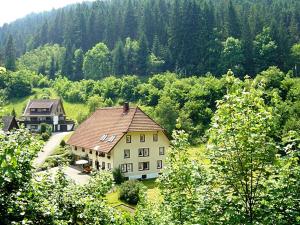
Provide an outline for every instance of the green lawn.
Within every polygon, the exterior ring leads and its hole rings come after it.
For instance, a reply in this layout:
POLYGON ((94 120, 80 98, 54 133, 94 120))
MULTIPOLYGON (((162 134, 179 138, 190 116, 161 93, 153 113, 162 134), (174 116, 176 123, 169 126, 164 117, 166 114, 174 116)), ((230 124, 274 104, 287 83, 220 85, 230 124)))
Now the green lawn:
MULTIPOLYGON (((22 98, 14 99, 10 99, 8 104, 4 105, 3 110, 2 115, 8 115, 13 111, 11 110, 15 109, 17 117, 19 117, 22 115, 25 108, 29 100, 32 99, 43 98, 43 96, 50 96, 50 98, 58 98, 58 94, 51 88, 42 88, 44 89, 33 88, 33 93, 29 96, 22 98)), ((63 102, 64 108, 66 112, 68 118, 70 118, 74 120, 76 120, 78 115, 81 113, 86 114, 88 113, 88 108, 85 104, 79 103, 72 103, 64 101, 63 102)))
MULTIPOLYGON (((150 180, 145 180, 141 181, 147 188, 147 192, 149 200, 155 202, 153 201, 157 202, 157 200, 162 198, 160 194, 160 192, 157 186, 156 179, 148 179, 150 180)), ((119 205, 122 204, 126 205, 130 207, 134 207, 136 206, 129 205, 126 203, 120 200, 119 199, 119 186, 116 186, 113 192, 110 193, 106 195, 106 199, 109 205, 113 206, 114 207, 119 205)))

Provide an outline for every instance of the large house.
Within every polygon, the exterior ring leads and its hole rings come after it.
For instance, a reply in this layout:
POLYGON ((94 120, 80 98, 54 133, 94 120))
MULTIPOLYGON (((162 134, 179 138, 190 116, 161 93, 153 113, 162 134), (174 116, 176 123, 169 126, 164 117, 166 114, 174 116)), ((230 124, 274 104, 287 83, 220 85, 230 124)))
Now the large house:
POLYGON ((169 140, 163 128, 148 116, 138 107, 129 107, 129 103, 125 103, 123 107, 112 107, 99 109, 95 112, 85 121, 79 126, 67 142, 71 147, 73 152, 77 157, 77 159, 83 158, 87 158, 94 169, 111 170, 114 168, 120 168, 125 177, 130 179, 147 178, 152 178, 157 177, 164 166, 164 162, 166 155, 166 151, 169 146, 169 140))
POLYGON ((74 122, 66 119, 65 109, 64 111, 63 105, 60 99, 36 99, 34 100, 30 100, 27 105, 23 114, 22 118, 22 122, 25 126, 27 128, 32 131, 39 131, 42 123, 48 124, 52 126, 52 131, 56 132, 59 131, 69 131, 73 130, 74 126, 74 122))

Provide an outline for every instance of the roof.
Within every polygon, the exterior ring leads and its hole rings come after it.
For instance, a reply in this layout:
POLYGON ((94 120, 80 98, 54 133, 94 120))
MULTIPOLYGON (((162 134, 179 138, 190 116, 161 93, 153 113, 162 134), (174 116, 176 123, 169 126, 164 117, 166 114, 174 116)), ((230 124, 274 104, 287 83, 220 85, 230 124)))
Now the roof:
POLYGON ((165 130, 147 115, 138 107, 130 107, 128 113, 123 113, 123 107, 110 107, 106 108, 99 109, 93 113, 90 117, 79 126, 70 138, 67 143, 72 145, 88 149, 92 149, 103 152, 110 152, 113 148, 127 132, 132 131, 163 131, 165 130), (112 141, 109 141, 111 137, 112 141))
POLYGON ((16 121, 14 116, 4 116, 2 117, 3 127, 3 131, 5 132, 9 131, 14 128, 19 128, 19 127, 16 121))
MULTIPOLYGON (((30 100, 27 105, 23 114, 23 116, 40 115, 51 115, 55 114, 57 108, 60 103, 62 106, 60 99, 33 99, 35 100, 30 100), (48 112, 32 112, 29 110, 34 108, 37 109, 50 109, 50 111, 48 112)), ((63 109, 63 106, 62 107, 63 109)))

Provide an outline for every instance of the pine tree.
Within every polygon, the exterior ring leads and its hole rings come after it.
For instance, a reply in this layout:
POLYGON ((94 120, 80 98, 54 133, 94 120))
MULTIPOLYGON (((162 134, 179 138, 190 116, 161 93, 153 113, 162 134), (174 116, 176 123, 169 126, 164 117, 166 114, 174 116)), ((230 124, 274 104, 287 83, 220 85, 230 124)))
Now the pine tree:
POLYGON ((7 70, 15 71, 16 69, 16 52, 14 42, 12 35, 10 35, 7 42, 5 50, 5 60, 6 58, 5 66, 7 70))
POLYGON ((137 19, 135 15, 135 11, 132 2, 132 0, 128 0, 127 7, 125 14, 124 23, 124 28, 123 37, 125 38, 129 37, 135 39, 137 35, 137 19))
POLYGON ((13 107, 11 114, 11 116, 16 117, 15 107, 14 109, 13 107))
POLYGON ((49 77, 50 79, 54 79, 55 78, 56 68, 54 56, 52 56, 51 59, 49 71, 49 77))
POLYGON ((74 65, 73 80, 79 80, 83 79, 83 73, 82 68, 83 66, 84 54, 82 49, 77 49, 74 53, 74 65))
POLYGON ((137 53, 137 71, 138 75, 143 76, 147 75, 148 69, 149 54, 148 43, 145 35, 143 33, 139 41, 139 49, 137 53))
POLYGON ((66 49, 64 57, 62 61, 62 68, 61 70, 62 74, 70 78, 72 77, 73 71, 73 64, 72 66, 73 58, 72 48, 70 43, 68 43, 66 49))
POLYGON ((228 36, 233 36, 231 37, 239 38, 240 36, 240 27, 237 14, 235 9, 231 0, 229 2, 228 9, 228 13, 227 30, 228 36))
POLYGON ((115 75, 121 75, 125 74, 125 58, 124 47, 122 41, 118 41, 114 49, 112 55, 113 53, 113 68, 115 75))

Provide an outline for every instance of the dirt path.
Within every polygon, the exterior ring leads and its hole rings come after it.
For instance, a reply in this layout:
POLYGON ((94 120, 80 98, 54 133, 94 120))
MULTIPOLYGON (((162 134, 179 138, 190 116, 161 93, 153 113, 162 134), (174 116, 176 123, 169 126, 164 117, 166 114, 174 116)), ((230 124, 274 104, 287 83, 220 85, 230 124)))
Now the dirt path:
POLYGON ((35 168, 37 168, 43 164, 48 156, 53 152, 60 143, 63 138, 71 132, 59 132, 57 133, 53 133, 49 140, 48 140, 43 148, 38 154, 37 158, 35 159, 33 164, 35 168))

